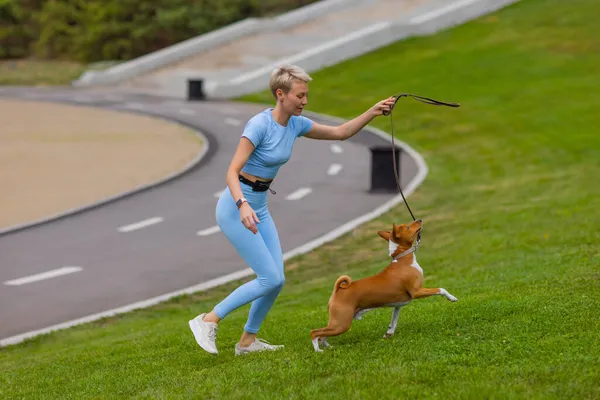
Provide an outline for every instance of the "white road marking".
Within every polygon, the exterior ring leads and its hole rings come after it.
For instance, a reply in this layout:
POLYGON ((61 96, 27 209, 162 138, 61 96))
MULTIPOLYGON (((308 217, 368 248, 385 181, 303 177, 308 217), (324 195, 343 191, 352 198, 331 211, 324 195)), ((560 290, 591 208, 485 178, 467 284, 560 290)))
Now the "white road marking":
POLYGON ((141 110, 145 107, 142 104, 138 103, 126 103, 124 106, 124 107, 132 109, 136 109, 141 110))
POLYGON ((196 112, 194 110, 186 109, 179 109, 180 113, 187 115, 194 115, 196 112))
POLYGON ((342 165, 340 164, 331 164, 328 170, 328 175, 334 175, 338 174, 341 169, 342 169, 342 165))
POLYGON ((197 235, 200 236, 206 236, 219 232, 220 230, 219 226, 213 226, 213 227, 203 230, 197 232, 197 235))
POLYGON ((225 121, 227 124, 235 126, 238 126, 242 123, 238 120, 233 118, 226 118, 225 121))
POLYGON ((334 153, 338 154, 343 152, 343 151, 342 147, 336 144, 331 144, 330 146, 330 150, 334 153))
POLYGON ((181 107, 183 103, 181 101, 173 100, 167 100, 159 103, 160 106, 171 107, 181 107))
POLYGON ((217 110, 224 114, 231 115, 235 115, 239 114, 239 111, 235 108, 223 106, 218 106, 217 110))
POLYGON ((154 217, 136 223, 120 227, 118 230, 120 232, 129 232, 146 227, 152 225, 159 223, 163 221, 163 218, 159 217, 154 217))
POLYGON ((312 192, 312 188, 301 188, 293 192, 286 197, 287 200, 296 200, 300 199, 304 197, 312 192))
POLYGON ((21 278, 7 281, 4 282, 4 285, 17 286, 31 283, 60 276, 77 272, 81 271, 83 269, 81 267, 71 266, 67 266, 61 268, 21 278))
POLYGON ((105 98, 103 99, 110 101, 121 101, 123 100, 123 96, 117 95, 108 95, 103 97, 105 98))
POLYGON ((425 14, 412 18, 409 23, 412 24, 417 25, 431 20, 465 6, 478 2, 480 0, 463 0, 455 3, 450 4, 445 7, 440 8, 425 14))

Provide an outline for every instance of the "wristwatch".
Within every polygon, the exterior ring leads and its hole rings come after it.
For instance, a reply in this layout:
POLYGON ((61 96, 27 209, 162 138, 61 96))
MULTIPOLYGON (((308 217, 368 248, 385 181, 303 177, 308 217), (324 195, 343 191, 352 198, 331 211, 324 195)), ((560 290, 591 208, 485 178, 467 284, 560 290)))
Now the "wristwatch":
POLYGON ((240 199, 236 201, 236 205, 238 209, 241 207, 244 202, 248 202, 247 201, 245 198, 240 198, 240 199))

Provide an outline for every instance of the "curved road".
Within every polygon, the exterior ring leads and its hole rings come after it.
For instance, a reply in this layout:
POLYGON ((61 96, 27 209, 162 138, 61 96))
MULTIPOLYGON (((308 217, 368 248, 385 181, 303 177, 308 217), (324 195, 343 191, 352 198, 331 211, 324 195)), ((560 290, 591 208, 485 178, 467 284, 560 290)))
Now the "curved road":
MULTIPOLYGON (((1 97, 62 102, 102 107, 130 112, 139 112, 181 122, 197 129, 209 139, 209 150, 198 165, 176 179, 109 203, 47 223, 0 235, 0 338, 3 345, 17 342, 36 331, 83 318, 140 302, 192 287, 196 290, 214 285, 225 275, 248 276, 247 267, 215 226, 215 209, 218 193, 225 188, 225 173, 246 120, 266 106, 228 102, 191 102, 138 95, 62 88, 56 89, 6 87, 0 89, 1 97), (49 277, 38 275, 49 271, 57 272, 49 277)), ((276 194, 269 194, 270 210, 277 224, 286 258, 316 246, 324 236, 334 231, 332 238, 339 235, 341 226, 399 199, 398 193, 370 194, 371 155, 368 146, 375 145, 391 146, 389 141, 365 129, 349 141, 335 142, 304 139, 297 141, 292 158, 281 170, 273 186, 276 194)), ((401 159, 401 176, 403 189, 419 172, 417 162, 404 153, 401 159)), ((335 123, 330 119, 310 114, 317 122, 335 123)))

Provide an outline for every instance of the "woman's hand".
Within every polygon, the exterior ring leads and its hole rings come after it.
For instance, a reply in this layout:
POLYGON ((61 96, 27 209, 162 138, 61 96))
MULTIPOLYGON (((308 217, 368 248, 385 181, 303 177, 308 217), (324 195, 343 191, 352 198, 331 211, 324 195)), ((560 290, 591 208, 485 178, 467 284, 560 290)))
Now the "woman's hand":
POLYGON ((374 116, 387 115, 388 115, 391 110, 393 106, 395 101, 395 98, 396 97, 392 96, 388 98, 380 101, 374 105, 371 109, 371 111, 374 116))
POLYGON ((241 221, 244 226, 255 234, 256 234, 258 230, 255 223, 260 223, 259 219, 254 211, 248 203, 249 202, 244 202, 240 208, 240 217, 241 221))

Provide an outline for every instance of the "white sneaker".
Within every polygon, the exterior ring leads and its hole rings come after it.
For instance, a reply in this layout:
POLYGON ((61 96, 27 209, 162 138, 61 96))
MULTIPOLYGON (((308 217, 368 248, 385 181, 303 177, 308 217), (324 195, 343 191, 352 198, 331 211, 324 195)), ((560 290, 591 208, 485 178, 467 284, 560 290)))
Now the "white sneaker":
POLYGON ((209 353, 214 354, 218 353, 215 342, 218 328, 216 323, 208 322, 203 321, 202 319, 205 315, 204 313, 189 321, 189 325, 192 332, 199 346, 209 353))
POLYGON ((235 347, 235 355, 239 355, 254 352, 258 352, 267 350, 272 351, 280 349, 284 347, 283 345, 272 345, 262 339, 256 338, 252 344, 247 347, 241 347, 238 342, 235 347))

